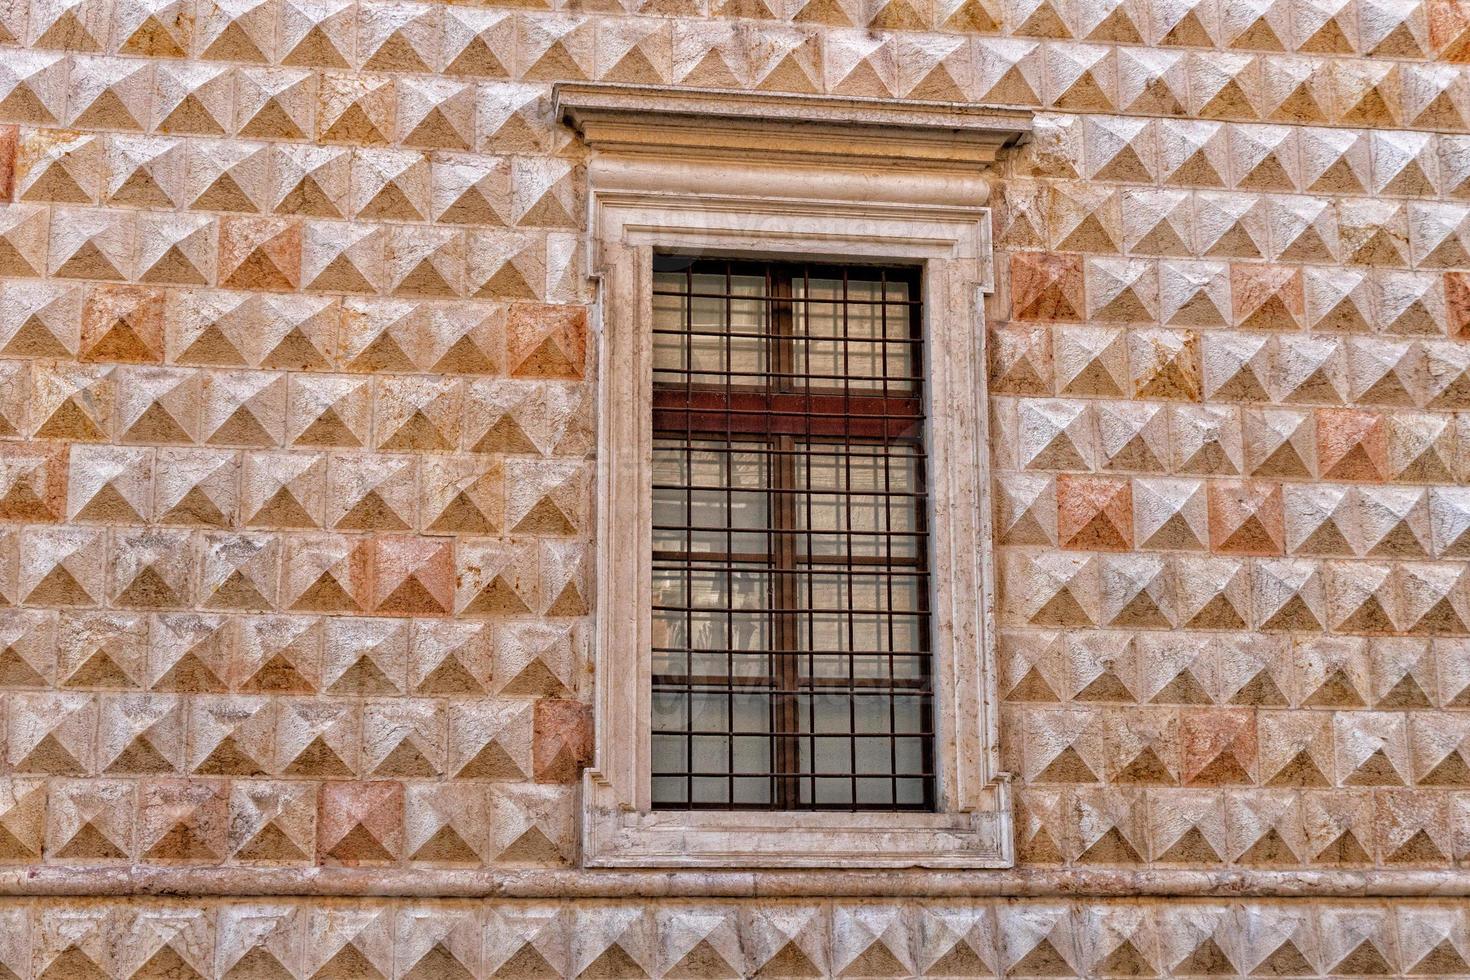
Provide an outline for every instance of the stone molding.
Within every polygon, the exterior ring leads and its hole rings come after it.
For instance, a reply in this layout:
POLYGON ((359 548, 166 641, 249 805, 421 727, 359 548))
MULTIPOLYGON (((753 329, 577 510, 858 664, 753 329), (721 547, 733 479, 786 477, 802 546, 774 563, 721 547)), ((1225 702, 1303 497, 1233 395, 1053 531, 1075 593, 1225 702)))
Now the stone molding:
POLYGON ((1000 771, 997 731, 990 550, 982 293, 992 282, 983 166, 1006 141, 1021 134, 1020 120, 946 107, 872 105, 858 100, 688 93, 600 86, 562 86, 557 90, 559 117, 579 128, 594 154, 588 167, 592 273, 600 278, 599 429, 596 757, 584 780, 583 860, 590 867, 1008 867, 1014 860, 1008 775, 1000 771), (933 537, 936 701, 940 782, 936 813, 781 813, 653 811, 650 798, 649 674, 652 260, 656 248, 691 253, 895 261, 923 266, 933 537), (874 173, 874 152, 899 162, 880 176, 874 173))
POLYGON ((706 199, 755 200, 877 202, 893 205, 976 207, 987 203, 991 176, 986 170, 1002 150, 1029 133, 1031 113, 943 103, 901 103, 841 97, 781 95, 636 86, 562 83, 555 87, 555 117, 574 128, 594 155, 588 165, 588 186, 660 194, 696 194, 706 199))
POLYGON ((1470 869, 1249 870, 1082 868, 1014 869, 981 876, 965 870, 804 871, 800 870, 622 870, 532 869, 481 870, 434 867, 390 868, 247 868, 109 864, 0 869, 0 897, 13 899, 125 896, 398 898, 419 899, 878 899, 1198 899, 1470 899, 1470 869))
POLYGON ((759 151, 763 165, 775 159, 805 162, 820 168, 892 166, 905 170, 971 170, 995 161, 1000 151, 1030 129, 1031 113, 955 103, 911 102, 830 96, 804 96, 633 85, 562 83, 556 87, 556 115, 579 131, 588 146, 604 153, 643 154, 665 157, 676 154, 748 161, 752 152, 759 151))

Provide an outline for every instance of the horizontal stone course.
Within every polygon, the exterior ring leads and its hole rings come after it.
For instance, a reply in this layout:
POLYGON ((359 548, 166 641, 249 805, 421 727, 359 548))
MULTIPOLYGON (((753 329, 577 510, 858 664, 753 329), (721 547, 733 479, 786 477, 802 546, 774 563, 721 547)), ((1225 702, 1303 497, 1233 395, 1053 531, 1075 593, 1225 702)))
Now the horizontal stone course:
MULTIPOLYGON (((169 873, 289 873, 305 889, 315 870, 454 884, 453 873, 573 875, 581 888, 578 783, 591 758, 590 675, 598 334, 587 256, 586 149, 553 118, 553 84, 583 81, 1014 106, 1036 111, 1029 137, 996 165, 990 195, 996 290, 985 298, 1000 766, 1013 775, 1018 870, 975 878, 1000 891, 1051 875, 1281 873, 1279 891, 1369 889, 1465 869, 1470 853, 1470 7, 1459 0, 684 0, 486 5, 335 0, 22 0, 0 5, 0 864, 18 891, 169 873)), ((0 899, 0 976, 1325 976, 1470 975, 1470 927, 1458 899, 1233 899, 1222 876, 1219 897, 1186 899, 441 901, 212 898, 0 899)))
POLYGON ((572 976, 634 973, 656 977, 714 977, 800 970, 802 976, 1320 976, 1451 975, 1467 957, 1465 911, 1452 902, 1338 901, 1312 908, 1299 903, 1221 900, 1180 902, 768 902, 758 906, 726 901, 652 902, 641 908, 615 902, 227 900, 186 904, 174 901, 34 901, 0 910, 0 963, 17 976, 133 975, 165 969, 210 978, 274 971, 296 975, 407 976, 572 976))

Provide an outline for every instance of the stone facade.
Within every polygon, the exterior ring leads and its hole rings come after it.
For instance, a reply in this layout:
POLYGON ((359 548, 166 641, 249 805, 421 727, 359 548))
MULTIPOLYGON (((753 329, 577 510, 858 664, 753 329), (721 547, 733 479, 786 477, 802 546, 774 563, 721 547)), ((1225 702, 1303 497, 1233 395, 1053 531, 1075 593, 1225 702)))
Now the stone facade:
POLYGON ((1470 3, 1451 0, 673 0, 479 5, 348 0, 0 0, 0 474, 0 977, 472 977, 1470 975, 1470 427, 1470 3), (987 300, 1002 761, 1014 778, 1017 868, 952 874, 606 873, 579 869, 579 778, 591 755, 595 338, 586 265, 586 146, 552 116, 553 83, 592 81, 1024 107, 1035 112, 1030 138, 996 165, 993 193, 996 290, 987 300))

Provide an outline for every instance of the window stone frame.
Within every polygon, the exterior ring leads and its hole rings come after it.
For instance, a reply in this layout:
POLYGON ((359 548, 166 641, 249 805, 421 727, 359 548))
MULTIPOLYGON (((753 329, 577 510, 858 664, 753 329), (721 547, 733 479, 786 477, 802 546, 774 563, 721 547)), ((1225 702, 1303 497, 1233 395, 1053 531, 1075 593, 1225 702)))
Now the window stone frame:
POLYGON ((1014 864, 1010 775, 1001 771, 998 741, 983 294, 993 289, 986 167, 1029 126, 1029 114, 948 105, 565 83, 556 88, 556 115, 577 130, 592 153, 587 163, 590 272, 600 283, 594 317, 598 351, 598 478, 596 491, 595 758, 583 781, 583 861, 587 867, 772 868, 1004 868, 1014 864), (857 812, 652 810, 650 713, 652 385, 652 255, 657 250, 758 258, 919 263, 923 270, 923 294, 937 786, 935 812, 857 812))

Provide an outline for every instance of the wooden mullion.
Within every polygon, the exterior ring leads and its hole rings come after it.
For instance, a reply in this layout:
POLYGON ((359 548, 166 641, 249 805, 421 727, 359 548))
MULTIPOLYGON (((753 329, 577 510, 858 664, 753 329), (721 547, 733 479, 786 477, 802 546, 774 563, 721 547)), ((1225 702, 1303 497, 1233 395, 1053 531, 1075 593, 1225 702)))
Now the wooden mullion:
MULTIPOLYGON (((798 675, 795 653, 800 647, 800 622, 796 612, 801 606, 796 549, 797 512, 796 487, 795 439, 789 435, 773 435, 771 441, 779 451, 771 465, 771 483, 778 492, 771 495, 776 545, 774 552, 777 625, 773 672, 775 678, 774 759, 776 766, 776 803, 782 809, 794 809, 799 801, 800 751, 796 736, 800 729, 800 708, 797 697, 798 675)), ((793 315, 789 272, 775 271, 771 279, 771 317, 774 340, 770 348, 772 374, 789 377, 794 371, 793 315)), ((768 398, 775 393, 768 388, 768 398)))
POLYGON ((816 393, 770 391, 748 388, 725 391, 661 385, 654 388, 653 409, 656 428, 748 435, 768 434, 827 437, 840 441, 851 439, 917 439, 916 422, 923 410, 917 397, 854 394, 850 396, 816 393))

